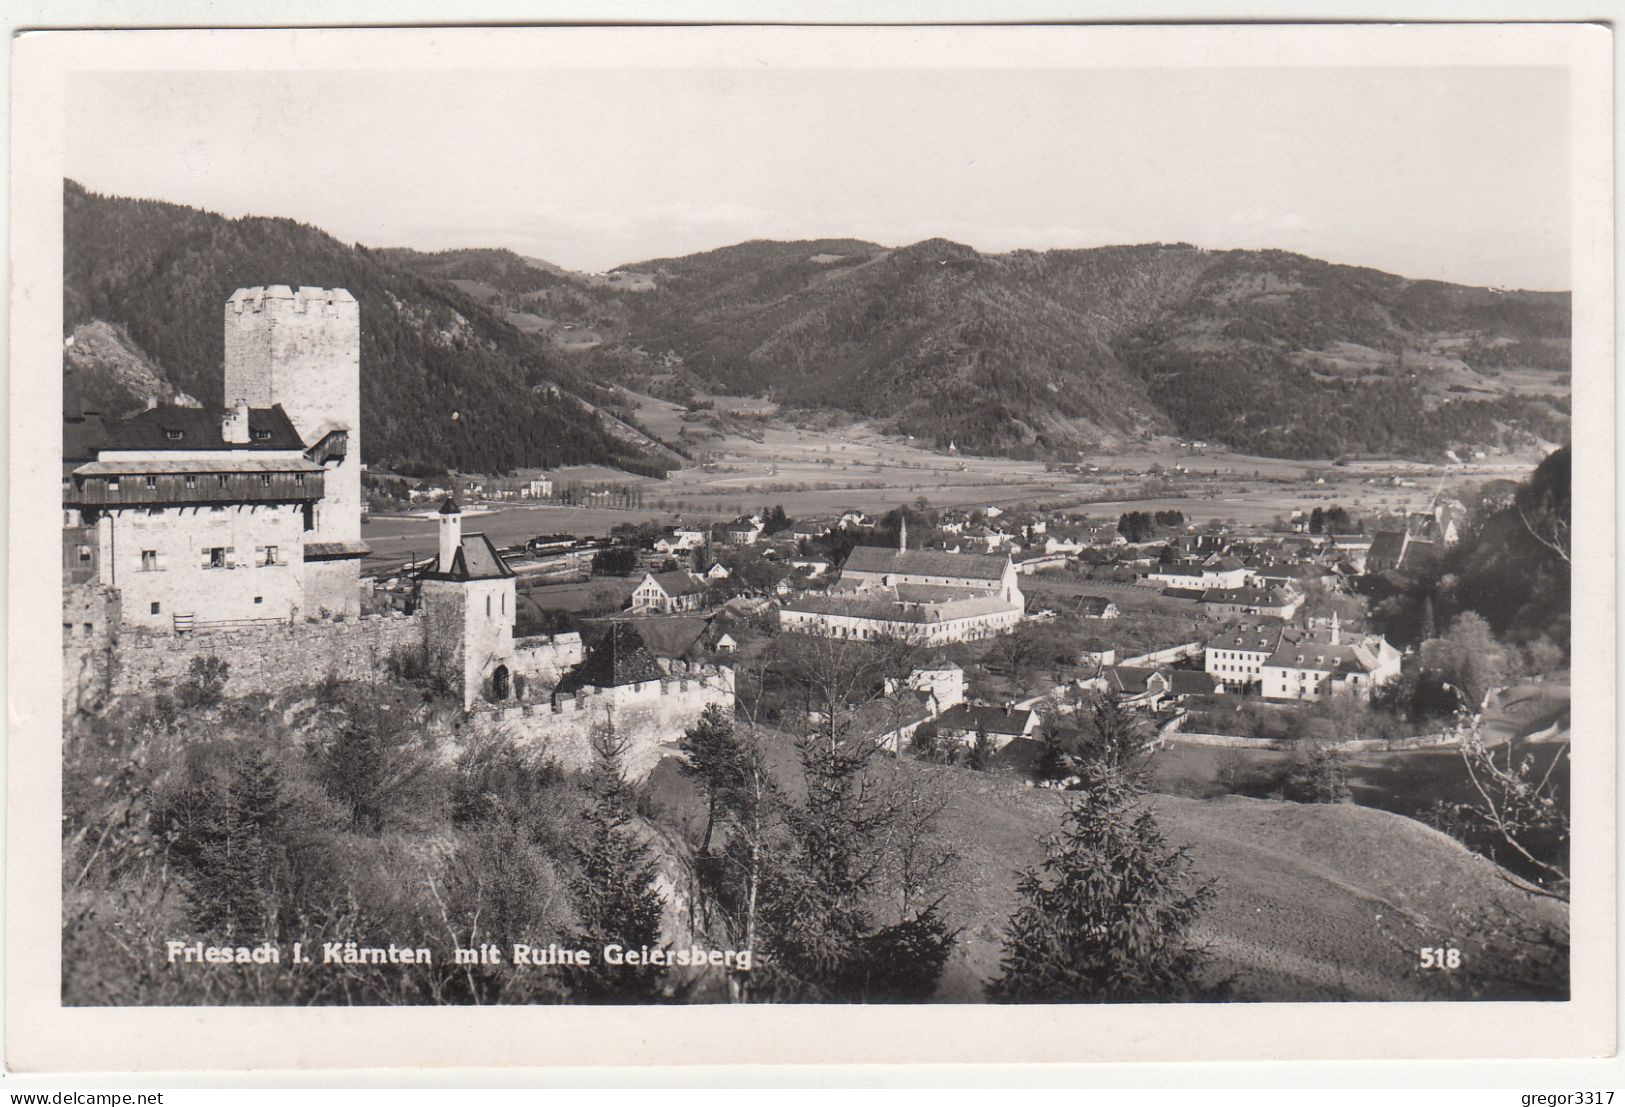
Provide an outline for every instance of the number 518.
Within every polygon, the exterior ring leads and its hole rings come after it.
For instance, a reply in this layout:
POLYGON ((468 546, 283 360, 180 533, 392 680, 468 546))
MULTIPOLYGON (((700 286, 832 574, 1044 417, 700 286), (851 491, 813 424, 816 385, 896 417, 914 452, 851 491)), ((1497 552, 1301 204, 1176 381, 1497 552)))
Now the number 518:
POLYGON ((1454 970, 1459 968, 1462 962, 1462 950, 1452 947, 1424 947, 1419 950, 1419 963, 1417 967, 1422 970, 1454 970))

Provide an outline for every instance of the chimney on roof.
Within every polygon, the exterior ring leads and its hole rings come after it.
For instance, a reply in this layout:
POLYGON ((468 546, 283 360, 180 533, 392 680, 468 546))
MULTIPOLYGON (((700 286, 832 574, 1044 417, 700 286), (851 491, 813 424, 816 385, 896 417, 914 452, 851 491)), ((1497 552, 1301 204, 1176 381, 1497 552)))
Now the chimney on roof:
POLYGON ((222 421, 222 440, 228 444, 245 444, 250 441, 249 420, 249 411, 246 400, 238 398, 232 407, 227 410, 222 421))
POLYGON ((158 405, 158 401, 156 395, 152 393, 148 393, 145 400, 145 410, 150 411, 155 410, 158 405))

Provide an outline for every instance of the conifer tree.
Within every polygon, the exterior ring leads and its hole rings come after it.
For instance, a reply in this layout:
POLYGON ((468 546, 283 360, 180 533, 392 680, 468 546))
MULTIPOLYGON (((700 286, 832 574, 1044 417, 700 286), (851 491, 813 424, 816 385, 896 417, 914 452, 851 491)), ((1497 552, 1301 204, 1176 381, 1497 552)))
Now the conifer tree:
POLYGON ((681 771, 699 781, 707 796, 707 821, 700 848, 701 853, 709 853, 722 795, 735 786, 742 769, 740 748, 733 735, 733 723, 718 704, 708 704, 695 724, 686 730, 680 743, 680 748, 686 759, 681 771))
POLYGON ((1433 601, 1431 594, 1424 598, 1420 619, 1420 626, 1418 638, 1419 643, 1428 641, 1438 637, 1438 633, 1433 601))
POLYGON ((192 923, 202 932, 223 937, 252 939, 269 932, 275 908, 275 882, 281 859, 279 835, 286 807, 277 773, 261 751, 253 751, 241 764, 224 790, 211 783, 197 783, 184 790, 158 817, 158 831, 169 843, 169 854, 183 876, 192 923))
POLYGON ((1152 813, 1137 806, 1137 790, 1127 777, 1096 762, 1086 766, 1085 790, 1068 804, 1061 831, 1046 840, 1046 861, 1022 874, 1017 887, 1020 905, 1010 919, 1005 937, 1001 975, 989 984, 990 997, 1003 1002, 1146 1001, 1192 998, 1213 990, 1202 981, 1206 953, 1190 939, 1190 930, 1214 896, 1212 883, 1194 884, 1187 850, 1169 847, 1152 813))
POLYGON ((593 953, 593 963, 572 977, 578 997, 609 1002, 647 1002, 663 997, 665 969, 652 965, 608 965, 601 954, 606 945, 617 944, 630 951, 658 947, 664 902, 654 886, 658 866, 638 833, 633 828, 633 804, 622 761, 627 742, 607 727, 593 734, 595 764, 590 783, 592 802, 585 814, 585 839, 573 849, 577 870, 570 883, 578 924, 573 942, 593 953))

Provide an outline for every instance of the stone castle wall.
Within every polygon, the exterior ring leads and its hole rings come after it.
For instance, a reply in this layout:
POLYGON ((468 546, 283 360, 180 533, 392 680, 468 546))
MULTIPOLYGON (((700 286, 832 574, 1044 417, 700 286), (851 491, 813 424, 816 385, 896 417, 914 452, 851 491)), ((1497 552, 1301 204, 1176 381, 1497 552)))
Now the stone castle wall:
POLYGON ((725 667, 695 666, 687 672, 656 681, 610 689, 588 689, 551 703, 482 706, 471 714, 466 723, 475 735, 499 735, 532 753, 553 758, 569 770, 587 770, 594 762, 593 738, 595 729, 610 724, 627 745, 622 765, 629 780, 645 778, 662 758, 672 753, 684 733, 710 704, 719 704, 731 717, 734 701, 733 671, 725 667))
POLYGON ((229 666, 227 693, 277 692, 322 680, 331 674, 346 680, 366 680, 385 670, 392 656, 423 648, 426 622, 421 616, 390 613, 337 621, 258 627, 185 635, 153 634, 125 629, 115 644, 97 646, 94 639, 65 643, 66 671, 106 666, 105 692, 114 695, 138 694, 185 680, 194 656, 221 657, 229 666), (81 657, 97 651, 107 655, 104 661, 81 657))
POLYGON ((112 683, 113 645, 116 639, 119 607, 117 591, 92 583, 63 589, 63 705, 65 713, 91 708, 109 695, 112 683))

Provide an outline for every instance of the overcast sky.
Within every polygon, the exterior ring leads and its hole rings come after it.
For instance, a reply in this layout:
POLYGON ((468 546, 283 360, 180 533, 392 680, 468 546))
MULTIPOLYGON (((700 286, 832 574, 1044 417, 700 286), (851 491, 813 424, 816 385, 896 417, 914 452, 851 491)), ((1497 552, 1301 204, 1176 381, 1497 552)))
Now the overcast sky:
POLYGON ((1276 247, 1412 276, 1524 288, 1569 289, 1569 125, 1565 71, 1555 68, 1439 68, 1420 69, 820 70, 753 69, 398 74, 111 74, 77 78, 69 94, 67 174, 96 191, 171 200, 223 213, 292 216, 351 242, 419 247, 501 246, 573 268, 595 270, 758 238, 858 237, 896 246, 939 235, 991 252, 1169 240, 1215 247, 1276 247))

